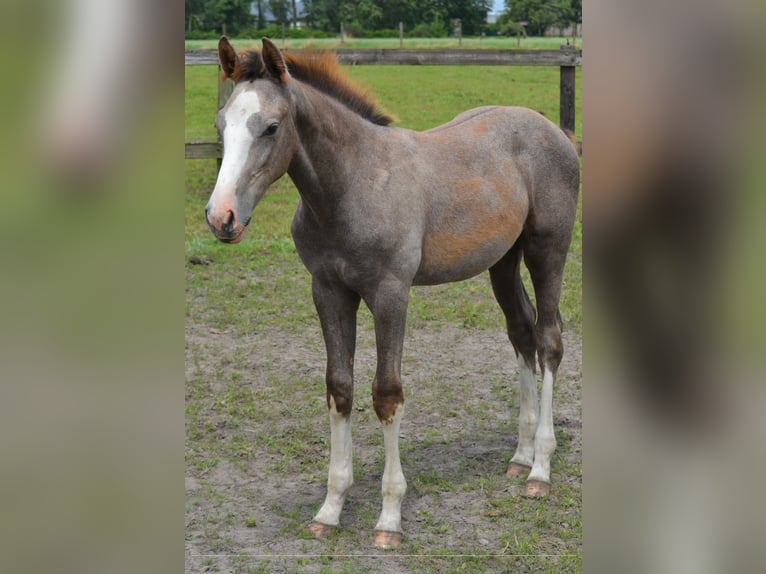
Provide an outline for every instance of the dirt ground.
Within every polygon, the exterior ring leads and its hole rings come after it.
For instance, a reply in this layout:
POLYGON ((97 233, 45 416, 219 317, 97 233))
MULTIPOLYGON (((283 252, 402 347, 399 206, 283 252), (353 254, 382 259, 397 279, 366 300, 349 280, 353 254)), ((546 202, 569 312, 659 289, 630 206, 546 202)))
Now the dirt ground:
POLYGON ((305 380, 304 387, 269 387, 252 409, 253 437, 298 435, 312 445, 294 453, 275 450, 256 437, 243 461, 215 453, 215 439, 207 447, 197 447, 198 437, 191 432, 187 405, 187 461, 186 572, 286 572, 539 571, 581 571, 581 342, 579 336, 565 332, 565 353, 555 388, 554 421, 559 446, 552 463, 553 492, 547 501, 531 501, 519 496, 524 482, 503 476, 517 441, 518 389, 516 360, 504 332, 445 326, 410 329, 405 342, 403 373, 406 410, 401 428, 402 461, 409 488, 403 503, 404 545, 397 551, 375 550, 370 542, 380 503, 380 482, 383 469, 382 433, 371 409, 370 384, 374 367, 374 334, 360 325, 355 368, 354 452, 355 481, 345 505, 338 534, 330 541, 316 541, 306 536, 305 527, 324 499, 330 428, 324 406, 324 348, 318 326, 295 333, 268 329, 237 338, 224 331, 188 322, 186 335, 187 381, 211 381, 207 391, 191 400, 213 436, 224 442, 232 437, 223 417, 205 414, 206 402, 215 401, 234 372, 238 387, 257 391, 264 381, 305 380), (310 405, 307 409, 291 408, 291 402, 310 405))

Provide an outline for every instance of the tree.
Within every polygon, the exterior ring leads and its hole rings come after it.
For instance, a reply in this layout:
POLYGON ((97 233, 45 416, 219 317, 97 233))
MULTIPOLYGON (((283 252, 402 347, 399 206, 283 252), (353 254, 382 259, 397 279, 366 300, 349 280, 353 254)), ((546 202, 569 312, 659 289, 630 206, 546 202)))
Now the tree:
POLYGON ((251 2, 246 0, 208 0, 205 2, 204 25, 205 29, 221 31, 225 24, 227 34, 235 35, 242 29, 252 26, 252 17, 250 13, 250 8, 251 2))
POLYGON ((310 27, 320 29, 324 31, 337 31, 340 23, 339 5, 342 0, 304 0, 304 6, 307 22, 310 27))
MULTIPOLYGON (((454 19, 461 19, 463 32, 468 35, 479 34, 484 30, 487 12, 491 8, 492 0, 303 0, 303 15, 307 25, 311 28, 337 33, 342 22, 349 29, 355 28, 361 30, 396 29, 401 21, 408 31, 419 25, 442 31, 452 30, 454 19)), ((296 0, 255 0, 251 2, 243 0, 186 0, 187 27, 198 24, 201 29, 220 32, 224 23, 228 34, 235 35, 243 29, 254 25, 261 29, 267 26, 265 15, 270 11, 278 22, 296 26, 299 15, 296 0), (254 14, 249 13, 252 5, 254 14)), ((581 0, 554 0, 558 2, 572 2, 581 0)))
POLYGON ((292 2, 292 24, 293 28, 297 28, 298 24, 297 25, 298 15, 296 0, 291 0, 292 2))
POLYGON ((256 28, 261 29, 265 28, 267 24, 266 22, 264 10, 264 4, 265 0, 255 0, 256 7, 257 13, 256 20, 255 24, 256 28))
POLYGON ((187 26, 187 30, 192 31, 195 22, 199 24, 202 23, 206 4, 205 0, 185 0, 185 15, 187 26))
POLYGON ((269 7, 277 23, 282 24, 286 24, 288 19, 288 14, 290 11, 290 4, 289 0, 268 0, 269 7))
POLYGON ((572 21, 581 24, 582 22, 582 0, 571 0, 571 7, 572 21))
POLYGON ((528 35, 537 36, 544 35, 545 31, 551 26, 555 25, 563 28, 573 21, 573 12, 572 8, 573 0, 506 0, 506 5, 511 21, 518 22, 524 21, 528 23, 526 27, 528 35))
POLYGON ((403 22, 407 29, 412 29, 418 25, 432 25, 436 21, 442 27, 452 29, 452 21, 457 18, 461 19, 464 34, 479 34, 485 25, 487 12, 491 8, 492 0, 305 0, 304 4, 309 26, 329 31, 337 31, 342 21, 346 25, 354 24, 360 28, 368 30, 384 28, 394 29, 398 27, 399 22, 403 22))
POLYGON ((510 13, 507 11, 501 14, 497 19, 495 26, 498 34, 508 36, 526 36, 525 26, 512 19, 510 13))
POLYGON ((460 19, 463 33, 467 35, 478 35, 482 30, 486 22, 487 13, 492 5, 492 0, 432 0, 435 7, 440 18, 449 29, 453 28, 452 22, 456 19, 460 19))
POLYGON ((359 0, 356 2, 352 3, 353 9, 351 16, 351 21, 355 22, 360 25, 363 29, 370 30, 378 29, 382 27, 383 17, 383 12, 379 0, 359 0))

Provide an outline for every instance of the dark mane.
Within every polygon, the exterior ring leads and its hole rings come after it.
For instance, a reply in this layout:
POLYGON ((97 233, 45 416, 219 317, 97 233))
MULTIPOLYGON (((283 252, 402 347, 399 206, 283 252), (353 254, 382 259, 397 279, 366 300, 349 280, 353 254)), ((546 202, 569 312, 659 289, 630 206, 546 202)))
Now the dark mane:
MULTIPOLYGON (((395 120, 380 108, 375 99, 370 96, 368 91, 353 84, 337 62, 335 54, 331 52, 310 51, 301 53, 282 53, 291 76, 330 96, 361 116, 378 125, 388 125, 395 120)), ((240 52, 238 61, 231 78, 237 82, 254 80, 266 77, 267 73, 259 50, 252 49, 240 52)))

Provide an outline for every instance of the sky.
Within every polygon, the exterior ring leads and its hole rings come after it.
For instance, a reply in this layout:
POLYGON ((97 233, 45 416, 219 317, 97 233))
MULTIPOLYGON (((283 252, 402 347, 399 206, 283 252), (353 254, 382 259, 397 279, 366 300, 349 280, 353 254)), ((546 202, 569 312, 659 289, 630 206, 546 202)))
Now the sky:
POLYGON ((505 6, 505 0, 494 0, 492 12, 501 12, 504 10, 505 6))

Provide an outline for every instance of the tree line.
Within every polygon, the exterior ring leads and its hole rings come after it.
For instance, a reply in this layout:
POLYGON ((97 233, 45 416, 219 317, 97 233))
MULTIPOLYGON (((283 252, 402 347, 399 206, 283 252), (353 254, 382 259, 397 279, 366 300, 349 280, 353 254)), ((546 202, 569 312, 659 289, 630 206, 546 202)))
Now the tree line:
POLYGON ((462 32, 466 35, 519 33, 523 27, 528 35, 541 35, 550 26, 566 27, 573 22, 581 22, 581 0, 506 0, 504 12, 495 24, 486 24, 487 13, 492 9, 493 0, 305 0, 301 3, 294 0, 186 0, 186 32, 194 31, 220 33, 224 27, 229 35, 235 36, 253 29, 263 30, 273 23, 294 30, 302 26, 318 32, 337 34, 342 24, 347 32, 360 36, 395 30, 401 21, 410 35, 445 36, 453 31, 456 19, 460 20, 462 32))
POLYGON ((582 0, 505 0, 506 9, 496 22, 499 33, 511 34, 522 32, 528 35, 535 36, 543 35, 548 28, 552 26, 562 29, 567 27, 573 23, 582 23, 582 0))

